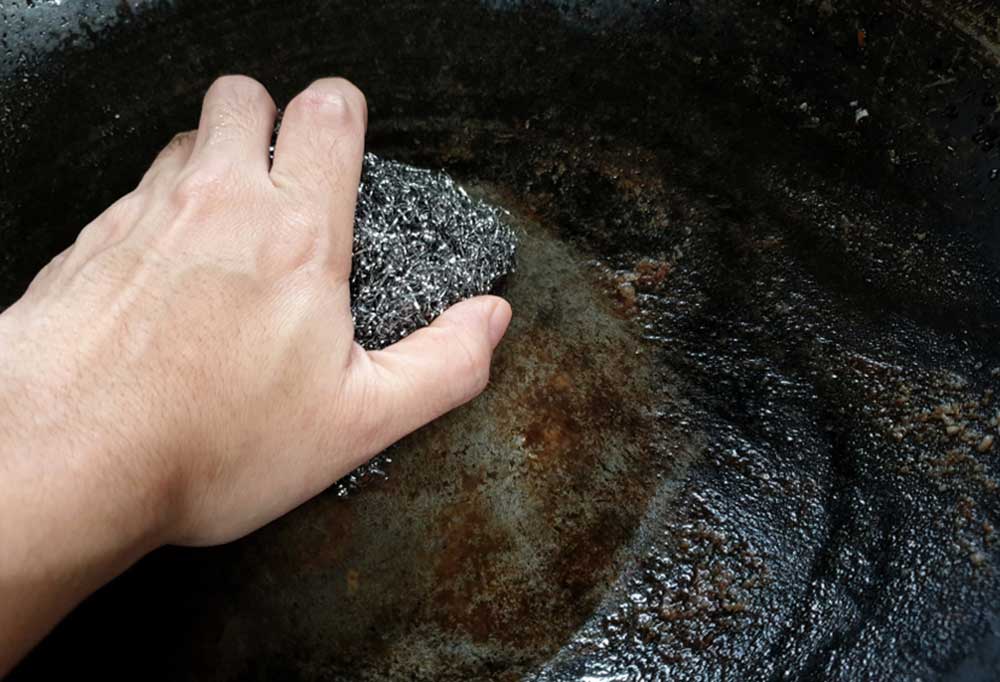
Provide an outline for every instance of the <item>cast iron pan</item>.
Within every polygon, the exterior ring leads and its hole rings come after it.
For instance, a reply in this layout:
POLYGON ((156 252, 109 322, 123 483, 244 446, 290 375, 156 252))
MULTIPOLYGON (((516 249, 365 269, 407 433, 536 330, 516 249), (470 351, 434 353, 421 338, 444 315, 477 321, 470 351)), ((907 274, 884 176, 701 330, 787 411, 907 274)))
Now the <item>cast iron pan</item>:
POLYGON ((347 75, 369 95, 370 150, 416 164, 447 169, 474 191, 508 207, 523 237, 522 264, 508 291, 518 315, 485 398, 401 443, 383 469, 347 482, 243 541, 211 550, 163 549, 78 608, 11 676, 20 681, 91 675, 150 679, 535 680, 993 679, 1000 670, 997 617, 1000 441, 997 429, 1000 316, 997 123, 998 17, 989 3, 956 0, 644 1, 331 2, 274 0, 201 2, 9 0, 0 4, 0 306, 17 298, 33 274, 104 207, 130 188, 173 131, 195 127, 200 96, 215 76, 232 71, 254 75, 282 102, 320 75, 347 75))

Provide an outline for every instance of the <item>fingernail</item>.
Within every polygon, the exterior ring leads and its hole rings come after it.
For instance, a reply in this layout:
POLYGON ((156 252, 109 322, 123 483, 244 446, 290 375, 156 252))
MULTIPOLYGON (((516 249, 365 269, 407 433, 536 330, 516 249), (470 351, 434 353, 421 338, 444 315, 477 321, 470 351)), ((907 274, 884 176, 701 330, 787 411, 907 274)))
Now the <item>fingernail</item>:
POLYGON ((492 347, 495 348, 503 337, 510 323, 512 312, 510 305, 504 299, 499 299, 494 306, 489 319, 489 334, 492 347))

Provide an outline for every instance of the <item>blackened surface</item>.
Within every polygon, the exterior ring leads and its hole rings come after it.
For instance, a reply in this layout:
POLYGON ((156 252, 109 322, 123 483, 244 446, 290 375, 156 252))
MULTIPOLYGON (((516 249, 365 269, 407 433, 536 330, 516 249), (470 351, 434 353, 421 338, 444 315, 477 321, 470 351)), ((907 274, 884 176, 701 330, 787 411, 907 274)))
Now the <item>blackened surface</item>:
POLYGON ((26 662, 14 679, 45 679, 65 670, 169 678, 414 679, 538 677, 542 679, 984 679, 996 676, 998 472, 997 413, 1000 238, 998 232, 997 12, 984 2, 703 2, 660 3, 365 3, 275 2, 146 4, 3 5, 0 188, 3 295, 12 301, 36 269, 71 239, 82 223, 127 189, 173 131, 194 126, 200 93, 219 72, 251 72, 282 102, 313 78, 335 72, 355 79, 370 97, 372 150, 424 166, 441 166, 515 212, 542 255, 524 275, 533 288, 575 283, 554 307, 535 299, 497 377, 497 397, 531 409, 459 415, 412 441, 413 463, 346 500, 325 497, 245 542, 210 551, 162 551, 90 601, 26 662), (416 562, 364 574, 391 594, 367 610, 343 596, 366 583, 345 558, 364 551, 416 562), (402 541, 406 525, 354 521, 363 510, 410 514, 417 499, 430 547, 453 549, 422 559, 402 541), (494 467, 490 486, 457 450, 466 425, 477 424, 494 467), (603 431, 618 434, 639 433, 630 451, 614 435, 606 445, 618 463, 598 475, 603 431), (580 361, 590 347, 613 357, 616 343, 642 359, 622 364, 580 361), (517 557, 534 557, 532 583, 518 583, 517 557), (510 532, 516 518, 530 518, 527 546, 510 532), (450 463, 435 479, 419 464, 450 463), (621 324, 643 330, 635 349, 621 324), (577 447, 595 468, 571 465, 577 447), (560 532, 546 520, 571 518, 580 517, 560 532), (586 440, 574 440, 586 413, 586 440))

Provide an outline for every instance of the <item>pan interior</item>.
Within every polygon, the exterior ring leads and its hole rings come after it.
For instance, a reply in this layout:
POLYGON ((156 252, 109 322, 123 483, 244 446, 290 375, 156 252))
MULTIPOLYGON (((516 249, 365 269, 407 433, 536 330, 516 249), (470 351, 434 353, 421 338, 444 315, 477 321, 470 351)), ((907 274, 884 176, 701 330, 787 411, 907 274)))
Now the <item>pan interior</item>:
POLYGON ((996 668, 998 465, 996 444, 1000 313, 995 17, 980 2, 831 2, 513 3, 306 2, 124 3, 5 3, 0 104, 0 290, 7 304, 88 219, 129 188, 171 133, 195 126, 200 96, 215 75, 238 71, 258 76, 281 103, 321 74, 346 74, 366 91, 370 106, 369 149, 416 165, 444 168, 475 191, 512 211, 524 238, 522 270, 509 286, 517 317, 486 397, 399 445, 386 472, 340 496, 337 488, 243 542, 207 551, 160 551, 84 605, 15 673, 15 679, 47 679, 70 669, 178 679, 772 679, 929 679, 996 668))

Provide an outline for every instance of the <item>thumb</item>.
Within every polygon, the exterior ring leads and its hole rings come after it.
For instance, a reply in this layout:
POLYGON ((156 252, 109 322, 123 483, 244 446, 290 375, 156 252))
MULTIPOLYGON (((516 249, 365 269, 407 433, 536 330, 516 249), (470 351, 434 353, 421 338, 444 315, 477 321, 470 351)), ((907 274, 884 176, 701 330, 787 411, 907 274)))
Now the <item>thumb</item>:
POLYGON ((492 353, 506 331, 512 316, 511 308, 505 300, 492 296, 481 296, 458 303, 447 310, 430 325, 383 350, 368 352, 365 360, 355 366, 359 373, 354 384, 362 393, 353 401, 363 413, 373 452, 377 452, 436 418, 476 397, 484 390, 488 382, 492 353))

